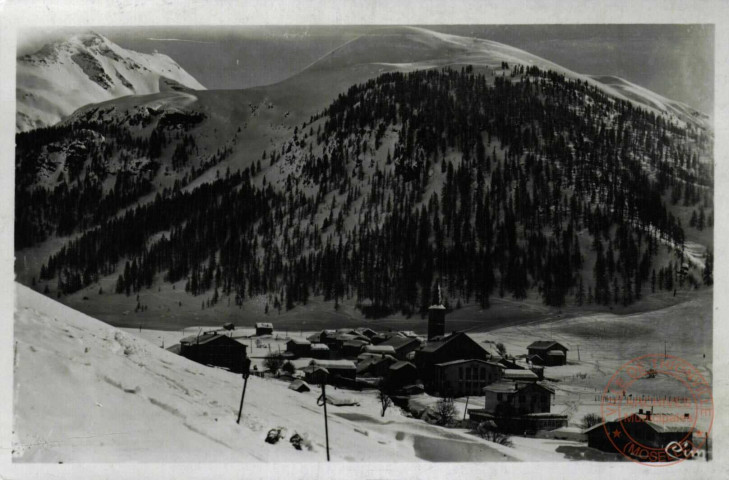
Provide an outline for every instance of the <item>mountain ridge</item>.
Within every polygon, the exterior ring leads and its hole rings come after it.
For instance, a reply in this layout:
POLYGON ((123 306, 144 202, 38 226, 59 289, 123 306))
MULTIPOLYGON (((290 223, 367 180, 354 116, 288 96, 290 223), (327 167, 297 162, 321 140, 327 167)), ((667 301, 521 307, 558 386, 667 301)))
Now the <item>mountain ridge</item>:
POLYGON ((17 58, 17 102, 16 131, 23 131, 53 125, 77 109, 86 105, 129 95, 156 93, 162 88, 160 84, 168 80, 195 90, 206 88, 168 56, 160 53, 146 54, 124 49, 97 33, 89 32, 70 36, 66 39, 45 45, 34 53, 17 58))
MULTIPOLYGON (((203 185, 229 207, 256 216, 267 210, 260 202, 268 202, 275 222, 265 216, 233 229, 241 236, 243 227, 268 231, 265 237, 250 236, 243 242, 255 257, 271 254, 265 265, 286 265, 286 270, 269 269, 273 276, 265 280, 254 275, 243 290, 235 293, 225 263, 212 251, 213 265, 196 269, 189 286, 193 298, 210 290, 218 266, 233 310, 243 299, 291 308, 311 295, 330 301, 354 301, 353 284, 344 293, 334 278, 319 279, 308 293, 301 285, 314 268, 305 255, 332 266, 337 254, 359 255, 359 249, 345 250, 351 236, 357 240, 367 229, 388 228, 384 236, 431 229, 445 218, 458 228, 457 238, 445 233, 446 247, 472 238, 474 229, 462 230, 476 208, 487 211, 482 201, 488 184, 498 192, 484 218, 493 231, 503 230, 516 202, 524 205, 505 231, 521 245, 503 258, 516 258, 489 282, 504 295, 542 294, 541 270, 531 267, 524 229, 560 218, 570 209, 578 220, 569 232, 565 258, 592 251, 589 238, 600 231, 613 267, 615 231, 603 225, 618 221, 632 233, 622 235, 626 255, 636 261, 647 252, 640 232, 648 222, 649 256, 657 255, 658 285, 672 285, 679 262, 657 248, 658 242, 678 250, 693 210, 704 229, 714 214, 706 193, 711 185, 710 131, 682 122, 673 113, 655 114, 656 107, 635 109, 636 102, 606 93, 598 82, 514 62, 522 53, 505 45, 505 53, 459 55, 453 51, 472 51, 460 44, 481 41, 459 37, 454 47, 437 35, 402 28, 390 37, 371 35, 353 40, 291 78, 274 85, 243 90, 171 92, 127 97, 81 108, 56 128, 103 133, 109 154, 95 166, 105 186, 99 186, 87 155, 77 146, 60 156, 70 138, 42 147, 50 185, 69 181, 75 187, 91 181, 97 196, 107 197, 112 180, 125 189, 123 213, 148 204, 161 213, 178 194, 192 194, 203 185), (631 193, 616 189, 616 185, 648 185, 652 212, 634 225, 613 212, 626 199, 631 213, 646 205, 630 205, 631 193), (482 106, 471 112, 445 98, 435 84, 482 106), (144 185, 130 187, 119 181, 119 166, 142 165, 126 171, 144 185), (553 197, 558 184, 566 184, 565 199, 544 207, 539 200, 553 197), (442 126, 435 112, 457 108, 459 113, 442 126), (404 38, 385 58, 374 55, 395 38, 404 38), (465 197, 458 180, 480 194, 477 204, 465 197), (69 160, 82 164, 71 178, 64 173, 69 160), (600 194, 584 199, 586 178, 600 194), (292 235, 306 237, 304 249, 290 244, 292 235), (407 96, 408 88, 434 98, 407 96), (565 127, 566 143, 553 136, 565 127), (538 115, 547 110, 563 123, 538 115), (403 201, 413 212, 395 211, 403 201), (580 171, 581 184, 575 188, 575 170, 580 171), (524 186, 513 183, 526 175, 524 186), (570 193, 576 205, 567 207, 570 193), (593 156, 609 163, 603 167, 593 156), (593 161, 594 172, 584 166, 593 161)), ((104 292, 144 291, 149 273, 122 272, 123 263, 109 262, 101 270, 104 292)), ((644 265, 639 275, 632 270, 601 289, 601 303, 634 302, 633 281, 647 282, 644 265), (618 299, 619 282, 628 286, 618 299)), ((67 250, 50 265, 48 250, 34 248, 32 272, 22 269, 26 284, 39 275, 45 285, 70 261, 67 250)), ((83 309, 101 297, 89 296, 89 278, 58 279, 58 290, 83 309)), ((195 215, 201 237, 209 218, 228 224, 231 215, 219 204, 186 205, 185 211, 195 215)), ((151 247, 185 249, 177 243, 187 221, 164 226, 150 235, 151 247)), ((426 298, 428 274, 410 284, 406 311, 417 311, 426 298)), ((690 229, 681 261, 702 258, 707 242, 689 242, 704 234, 690 229)), ((578 287, 576 277, 565 280, 550 305, 572 300, 578 287)), ((189 260, 165 275, 182 290, 189 275, 189 260)), ((33 239, 36 218, 54 218, 42 209, 38 214, 18 216, 25 232, 33 239)), ((586 302, 595 254, 587 254, 581 271, 586 302)), ((475 301, 471 287, 451 285, 449 290, 467 292, 452 296, 453 303, 475 301)), ((473 242, 466 257, 486 262, 485 245, 473 242)), ((89 135, 75 140, 93 152, 104 145, 89 135)), ((63 232, 82 231, 95 224, 82 222, 66 221, 63 232)), ((220 296, 203 298, 203 308, 215 308, 220 296)), ((698 261, 691 266, 694 283, 704 264, 698 261)), ((471 270, 461 251, 453 261, 471 270)), ((552 234, 535 230, 535 236, 552 242, 552 234)), ((401 268, 419 268, 411 255, 401 268)), ((491 290, 476 293, 485 306, 491 290)), ((389 302, 379 290, 374 305, 389 302)), ((57 227, 53 223, 41 227, 39 236, 57 227)), ((130 259, 145 260, 134 246, 130 259)), ((433 252, 419 251, 426 264, 433 252)), ((210 246, 226 240, 209 236, 210 246)), ((554 253, 550 269, 562 261, 554 253)), ((366 292, 360 304, 371 308, 366 292)), ((135 228, 135 219, 118 232, 135 228)), ((31 168, 28 185, 35 185, 31 168)), ((372 275, 371 267, 358 269, 372 275)))

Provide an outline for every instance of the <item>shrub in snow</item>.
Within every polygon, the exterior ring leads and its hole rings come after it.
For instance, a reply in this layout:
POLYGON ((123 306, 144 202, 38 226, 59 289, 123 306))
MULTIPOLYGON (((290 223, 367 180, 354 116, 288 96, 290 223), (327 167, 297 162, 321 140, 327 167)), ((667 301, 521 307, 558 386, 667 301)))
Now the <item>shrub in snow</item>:
POLYGON ((513 446, 509 436, 501 432, 499 432, 493 422, 482 422, 476 427, 476 432, 481 438, 504 446, 511 447, 513 446))
POLYGON ((584 430, 588 429, 602 422, 602 419, 600 415, 593 413, 587 413, 582 419, 580 423, 580 427, 584 430))

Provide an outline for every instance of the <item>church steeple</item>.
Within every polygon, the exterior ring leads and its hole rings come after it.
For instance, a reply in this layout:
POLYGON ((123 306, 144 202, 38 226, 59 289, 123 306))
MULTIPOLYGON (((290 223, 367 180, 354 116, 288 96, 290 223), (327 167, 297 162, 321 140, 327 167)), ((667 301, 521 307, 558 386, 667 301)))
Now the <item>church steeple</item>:
POLYGON ((437 336, 441 336, 445 334, 445 315, 446 309, 442 302, 442 294, 439 282, 433 290, 432 304, 429 308, 428 315, 428 341, 437 336))

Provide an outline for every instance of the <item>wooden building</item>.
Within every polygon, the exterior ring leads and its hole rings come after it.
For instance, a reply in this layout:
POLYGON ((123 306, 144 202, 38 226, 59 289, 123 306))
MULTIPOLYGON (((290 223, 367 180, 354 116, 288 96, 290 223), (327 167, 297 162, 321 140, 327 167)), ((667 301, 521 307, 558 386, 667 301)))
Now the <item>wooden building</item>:
POLYGON ((386 378, 389 373, 389 367, 399 361, 391 355, 381 354, 368 354, 366 355, 361 355, 357 364, 357 375, 386 378))
POLYGON ((316 380, 314 372, 319 368, 323 368, 328 371, 327 382, 336 385, 339 379, 346 379, 355 380, 356 376, 356 366, 353 362, 346 360, 312 360, 311 364, 307 367, 303 369, 306 381, 316 383, 316 380))
POLYGON ((484 409, 469 409, 470 420, 474 425, 484 421, 493 421, 502 432, 520 434, 529 433, 533 434, 539 431, 550 430, 566 427, 568 423, 568 415, 551 413, 551 399, 555 391, 540 382, 530 381, 526 382, 506 380, 501 380, 490 385, 484 387, 485 405, 484 409))
POLYGON ((639 460, 652 460, 645 457, 653 452, 656 457, 653 461, 674 461, 665 455, 660 455, 660 452, 665 453, 665 449, 668 444, 675 441, 681 443, 686 440, 693 442, 693 424, 690 417, 684 417, 674 414, 655 414, 641 409, 638 413, 633 413, 617 420, 600 423, 588 429, 584 432, 587 436, 589 447, 612 453, 620 452, 639 460), (636 442, 630 442, 631 437, 636 442), (642 447, 637 446, 637 441, 642 447))
POLYGON ((377 332, 370 328, 366 327, 359 327, 353 330, 360 335, 366 336, 369 339, 371 339, 377 335, 377 332))
POLYGON ((330 351, 329 347, 325 344, 321 343, 312 343, 310 346, 310 353, 309 353, 312 358, 319 359, 330 359, 330 351))
POLYGON ((538 413, 549 413, 551 409, 551 398, 554 394, 554 390, 539 382, 526 382, 502 380, 485 387, 483 390, 485 398, 484 410, 499 416, 513 416, 538 413))
POLYGON ((189 359, 202 364, 225 368, 236 373, 242 373, 243 361, 247 355, 246 345, 240 343, 226 335, 215 332, 210 332, 195 336, 190 336, 182 339, 180 342, 179 354, 189 359))
POLYGON ((484 387, 500 379, 502 375, 503 368, 498 363, 479 359, 464 359, 436 364, 434 379, 429 386, 429 390, 441 396, 447 396, 458 397, 470 395, 481 395, 484 387))
POLYGON ((347 358, 356 358, 360 353, 367 344, 368 346, 368 342, 361 340, 350 340, 344 342, 340 350, 340 356, 347 358))
POLYGON ((268 335, 272 335, 274 330, 272 323, 264 322, 260 322, 255 324, 255 335, 258 336, 268 335))
POLYGON ((539 375, 531 370, 521 369, 505 369, 503 372, 503 377, 505 380, 509 380, 527 382, 535 382, 539 380, 539 375))
POLYGON ((286 344, 286 351, 290 353, 295 357, 306 357, 310 355, 311 349, 311 343, 307 340, 303 339, 291 338, 286 344))
POLYGON ((483 347, 466 334, 462 332, 456 332, 448 336, 443 337, 439 337, 429 342, 420 349, 416 351, 414 362, 427 390, 433 382, 435 374, 435 365, 437 364, 466 359, 488 360, 490 355, 483 347))
POLYGON ((396 351, 394 347, 389 345, 385 346, 381 344, 377 345, 368 345, 364 347, 363 351, 367 353, 378 354, 383 354, 395 356, 396 351))
POLYGON ((527 347, 528 353, 527 359, 534 365, 553 366, 565 365, 567 360, 567 354, 568 348, 558 342, 546 340, 539 341, 535 341, 527 347))
POLYGON ((404 386, 416 383, 418 376, 418 371, 414 364, 404 361, 397 361, 389 366, 387 380, 389 385, 393 388, 398 389, 404 386))
POLYGON ((394 351, 393 355, 400 360, 407 360, 410 353, 420 348, 421 344, 420 340, 416 337, 412 337, 401 335, 394 335, 377 346, 389 346, 393 347, 394 351))

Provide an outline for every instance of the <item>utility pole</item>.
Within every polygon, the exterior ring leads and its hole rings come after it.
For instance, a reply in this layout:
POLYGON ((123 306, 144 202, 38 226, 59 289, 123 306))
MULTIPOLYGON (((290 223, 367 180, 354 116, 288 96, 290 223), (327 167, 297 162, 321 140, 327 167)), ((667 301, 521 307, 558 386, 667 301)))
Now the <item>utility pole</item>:
POLYGON ((317 401, 317 405, 323 406, 325 429, 325 435, 326 445, 327 461, 330 461, 329 442, 328 431, 328 427, 327 408, 326 406, 327 400, 325 388, 328 371, 325 368, 320 369, 321 379, 320 377, 321 384, 322 394, 317 401))
POLYGON ((578 359, 578 363, 581 359, 580 358, 580 352, 579 347, 581 346, 577 345, 578 359))
POLYGON ((239 424, 242 412, 247 383, 249 377, 250 367, 251 362, 250 358, 246 357, 243 361, 243 370, 242 375, 244 380, 244 384, 243 388, 238 415, 236 423, 239 424))
POLYGON ((667 357, 667 341, 664 340, 664 359, 668 358, 667 357))
POLYGON ((469 401, 470 396, 467 396, 466 403, 464 408, 464 412, 463 419, 465 422, 467 411, 467 409, 469 401))

